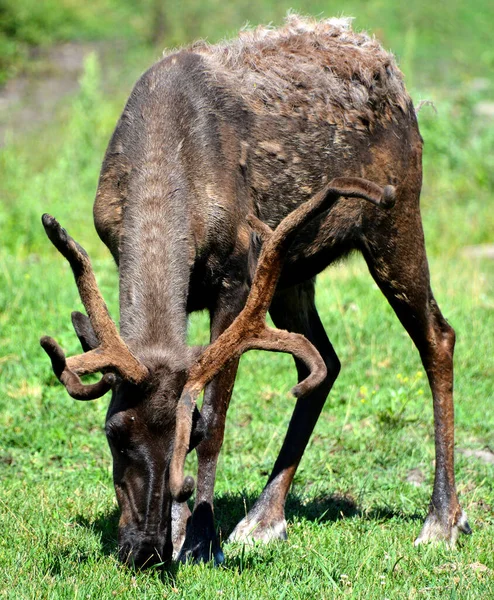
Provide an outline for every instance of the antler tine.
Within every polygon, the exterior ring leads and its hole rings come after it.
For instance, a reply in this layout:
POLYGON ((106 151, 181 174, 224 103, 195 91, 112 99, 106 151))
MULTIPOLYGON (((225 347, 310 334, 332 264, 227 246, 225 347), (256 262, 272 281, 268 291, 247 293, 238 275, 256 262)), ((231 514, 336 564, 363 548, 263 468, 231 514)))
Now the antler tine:
POLYGON ((173 498, 176 502, 185 502, 193 493, 195 486, 195 482, 192 476, 188 476, 184 477, 184 469, 185 459, 189 449, 190 434, 192 427, 192 417, 195 405, 202 388, 197 386, 193 387, 186 385, 178 402, 176 416, 176 428, 173 452, 170 464, 169 477, 170 492, 173 498))
POLYGON ((78 375, 72 371, 67 367, 66 358, 62 349, 54 339, 45 335, 40 341, 40 344, 51 359, 53 371, 59 380, 63 383, 71 397, 78 400, 86 401, 96 399, 102 396, 111 389, 114 384, 116 379, 114 373, 106 373, 100 381, 94 384, 83 384, 78 375))
POLYGON ((81 299, 85 307, 99 344, 98 348, 67 359, 61 347, 51 338, 45 336, 39 341, 51 360, 54 373, 64 385, 71 396, 76 399, 83 400, 95 399, 108 391, 115 382, 115 375, 108 373, 96 384, 86 385, 82 383, 79 376, 109 369, 117 372, 124 378, 134 383, 140 383, 148 374, 148 369, 135 358, 120 336, 116 327, 109 314, 108 310, 97 285, 89 258, 85 250, 73 240, 52 216, 44 213, 42 220, 47 235, 52 243, 68 261, 72 269, 81 299))
POLYGON ((74 329, 79 340, 83 351, 87 352, 99 345, 99 341, 95 334, 89 319, 86 315, 78 311, 72 311, 71 318, 74 329))
POLYGON ((170 468, 170 485, 173 497, 178 501, 184 501, 193 493, 194 481, 189 475, 184 479, 184 464, 190 437, 192 413, 198 396, 205 385, 230 361, 250 349, 260 349, 290 353, 306 364, 309 376, 293 388, 292 393, 297 397, 305 396, 322 383, 327 373, 325 364, 316 348, 302 335, 270 328, 265 323, 266 315, 272 300, 283 265, 285 255, 296 233, 313 218, 324 211, 332 208, 341 196, 364 199, 379 206, 390 208, 394 205, 395 191, 393 185, 382 188, 368 180, 357 178, 337 178, 308 201, 287 216, 274 231, 252 214, 248 216, 249 224, 260 236, 264 243, 259 259, 249 295, 244 308, 234 321, 204 352, 191 370, 177 407, 177 421, 175 445, 170 468))

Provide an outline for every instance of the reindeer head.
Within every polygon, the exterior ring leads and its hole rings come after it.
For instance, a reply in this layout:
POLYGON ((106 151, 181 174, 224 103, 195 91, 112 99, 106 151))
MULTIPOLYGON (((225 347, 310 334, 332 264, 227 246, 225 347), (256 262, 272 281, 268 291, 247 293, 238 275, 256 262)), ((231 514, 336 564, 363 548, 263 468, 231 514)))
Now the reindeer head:
MULTIPOLYGON (((86 253, 50 215, 43 215, 43 222, 47 235, 55 246, 67 259, 71 265, 79 292, 88 316, 78 312, 72 313, 72 322, 82 346, 83 354, 68 358, 55 340, 44 336, 40 343, 51 359, 53 371, 72 397, 78 400, 94 400, 112 389, 112 397, 107 414, 105 430, 113 458, 113 475, 116 494, 121 514, 119 525, 119 555, 122 561, 132 563, 140 567, 170 560, 172 552, 170 524, 171 498, 168 473, 173 448, 176 406, 195 352, 191 349, 189 356, 175 357, 164 349, 147 348, 136 357, 120 336, 97 286, 89 258, 86 253), (81 380, 81 376, 102 371, 103 376, 98 383, 85 385, 81 380)), ((192 415, 192 424, 188 442, 191 448, 198 444, 204 433, 198 409, 192 415)))
POLYGON ((85 353, 68 359, 55 340, 44 336, 40 343, 51 359, 54 372, 72 397, 78 400, 92 400, 112 389, 112 398, 107 415, 105 430, 112 453, 114 483, 121 514, 119 525, 119 557, 140 567, 170 560, 172 554, 171 529, 171 501, 184 502, 193 494, 195 484, 191 476, 184 477, 185 456, 206 434, 195 402, 203 388, 230 361, 252 348, 291 353, 306 364, 310 375, 291 390, 296 397, 305 396, 326 378, 326 367, 318 352, 306 338, 301 335, 267 327, 265 320, 281 271, 286 253, 296 233, 311 219, 334 205, 340 196, 362 198, 385 207, 393 204, 394 190, 390 185, 383 189, 367 181, 355 178, 338 178, 285 218, 274 231, 251 214, 247 220, 264 242, 246 305, 229 328, 194 361, 192 352, 187 357, 173 357, 163 349, 148 349, 136 357, 119 335, 100 293, 86 252, 60 226, 53 217, 44 214, 43 223, 49 239, 70 263, 87 315, 74 312, 71 319, 85 353), (79 377, 100 371, 104 375, 98 383, 85 385, 79 377))

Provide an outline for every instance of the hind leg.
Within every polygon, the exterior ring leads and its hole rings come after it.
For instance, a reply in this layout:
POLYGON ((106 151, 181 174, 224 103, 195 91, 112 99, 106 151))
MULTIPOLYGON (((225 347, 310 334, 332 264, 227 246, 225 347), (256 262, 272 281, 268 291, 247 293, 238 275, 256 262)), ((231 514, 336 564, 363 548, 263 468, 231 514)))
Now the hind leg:
POLYGON ((419 212, 414 215, 408 215, 405 227, 395 226, 400 235, 380 239, 376 236, 366 239, 363 251, 371 273, 418 349, 432 391, 435 435, 435 475, 433 491, 427 518, 416 544, 433 540, 442 540, 453 546, 459 532, 471 533, 466 517, 459 504, 455 485, 454 462, 453 354, 455 341, 454 330, 443 317, 431 291, 428 266, 419 212))
MULTIPOLYGON (((236 527, 229 540, 250 542, 254 540, 266 542, 275 539, 287 539, 284 510, 286 497, 297 468, 329 392, 340 370, 340 363, 320 321, 314 302, 314 281, 277 293, 269 310, 276 327, 305 335, 317 348, 326 364, 328 373, 326 380, 310 395, 297 401, 283 445, 270 477, 261 495, 247 515, 236 527)), ((302 381, 307 375, 306 367, 296 360, 298 380, 302 381)))

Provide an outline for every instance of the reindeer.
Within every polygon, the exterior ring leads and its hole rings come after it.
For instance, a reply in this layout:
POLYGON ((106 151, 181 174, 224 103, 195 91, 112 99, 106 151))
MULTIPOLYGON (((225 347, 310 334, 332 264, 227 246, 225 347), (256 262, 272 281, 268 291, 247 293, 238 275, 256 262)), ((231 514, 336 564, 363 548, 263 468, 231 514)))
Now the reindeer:
POLYGON ((454 331, 441 314, 431 291, 419 206, 422 144, 414 109, 393 57, 365 34, 352 32, 349 20, 314 21, 291 15, 282 28, 243 32, 238 39, 211 47, 203 42, 165 57, 142 76, 133 90, 106 151, 94 206, 95 228, 118 264, 120 281, 120 334, 112 321, 97 286, 87 253, 47 214, 42 219, 49 238, 70 263, 88 316, 73 312, 73 323, 84 353, 69 359, 51 337, 40 340, 51 359, 54 372, 74 399, 92 400, 112 390, 105 428, 113 459, 113 478, 120 511, 119 557, 140 567, 171 559, 224 560, 214 527, 213 496, 216 467, 240 354, 251 348, 292 353, 300 380, 293 390, 298 399, 278 458, 260 498, 231 534, 231 540, 286 539, 285 500, 299 462, 341 365, 320 321, 315 304, 315 276, 329 264, 355 250, 362 252, 372 275, 418 349, 429 380, 433 399, 436 452, 435 480, 428 515, 416 543, 439 539, 454 545, 459 532, 471 533, 457 497, 454 475, 453 370, 454 331), (206 308, 210 313, 211 343, 206 349, 190 348, 186 342, 187 314, 206 308), (184 475, 185 455, 195 447, 198 455, 197 489, 192 514, 186 502, 196 487, 192 477, 184 475), (84 384, 80 376, 100 371, 104 377, 96 384, 84 384), (266 328, 265 316, 268 309, 277 329, 266 328), (203 387, 206 391, 200 412, 195 403, 203 387))

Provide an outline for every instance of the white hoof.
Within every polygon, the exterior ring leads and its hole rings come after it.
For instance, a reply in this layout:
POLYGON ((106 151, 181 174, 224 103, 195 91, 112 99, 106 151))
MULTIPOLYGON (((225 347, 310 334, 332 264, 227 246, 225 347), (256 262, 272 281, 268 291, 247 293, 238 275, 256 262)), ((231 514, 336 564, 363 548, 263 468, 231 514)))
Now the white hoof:
POLYGON ((287 525, 285 519, 267 525, 262 523, 259 519, 246 517, 240 521, 228 538, 228 542, 241 542, 250 545, 258 542, 265 543, 277 540, 287 540, 287 525))
POLYGON ((437 516, 433 514, 429 514, 425 521, 424 525, 420 534, 414 542, 415 547, 423 543, 436 542, 444 542, 452 549, 455 545, 460 532, 467 534, 472 532, 467 520, 466 514, 462 511, 460 516, 456 524, 452 526, 446 526, 439 520, 437 516))

